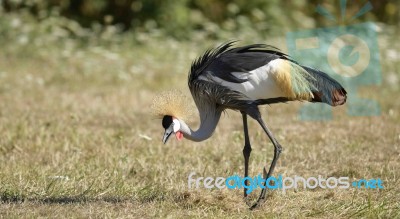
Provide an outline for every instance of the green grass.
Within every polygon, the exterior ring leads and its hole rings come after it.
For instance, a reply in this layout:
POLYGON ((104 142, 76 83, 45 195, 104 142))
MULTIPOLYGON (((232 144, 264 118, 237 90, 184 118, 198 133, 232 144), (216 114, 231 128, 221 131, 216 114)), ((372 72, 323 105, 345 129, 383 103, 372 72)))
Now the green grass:
MULTIPOLYGON (((226 176, 243 172, 242 148, 244 143, 240 113, 230 111, 223 117, 212 138, 198 144, 185 140, 178 142, 172 138, 166 146, 161 143, 163 131, 160 121, 153 119, 149 113, 149 107, 154 96, 163 90, 177 88, 188 92, 186 85, 187 72, 192 60, 211 44, 183 43, 172 41, 161 42, 132 47, 101 47, 77 48, 70 51, 57 48, 13 53, 10 48, 0 53, 0 217, 74 217, 78 218, 97 217, 168 217, 172 218, 189 217, 232 217, 236 218, 269 217, 287 217, 345 218, 350 217, 377 218, 400 218, 400 126, 400 107, 398 82, 393 84, 393 77, 399 78, 399 48, 393 48, 387 42, 390 38, 382 36, 380 40, 383 78, 383 85, 361 89, 360 95, 380 102, 382 115, 374 117, 350 117, 346 115, 346 106, 334 108, 334 120, 326 122, 300 122, 297 117, 301 103, 282 104, 263 107, 262 112, 265 120, 284 148, 275 172, 287 176, 347 176, 351 179, 370 178, 382 178, 385 188, 381 190, 355 189, 342 190, 338 189, 290 190, 284 194, 280 191, 270 192, 266 204, 256 211, 249 211, 242 197, 243 190, 188 190, 187 177, 193 170, 200 176, 226 176), (397 54, 397 58, 390 58, 390 52, 397 54)), ((250 121, 250 132, 253 148, 250 163, 250 176, 258 175, 266 160, 271 161, 273 148, 256 122, 250 121)), ((269 42, 284 49, 281 39, 274 39, 269 42)), ((250 198, 256 199, 258 189, 250 198)))

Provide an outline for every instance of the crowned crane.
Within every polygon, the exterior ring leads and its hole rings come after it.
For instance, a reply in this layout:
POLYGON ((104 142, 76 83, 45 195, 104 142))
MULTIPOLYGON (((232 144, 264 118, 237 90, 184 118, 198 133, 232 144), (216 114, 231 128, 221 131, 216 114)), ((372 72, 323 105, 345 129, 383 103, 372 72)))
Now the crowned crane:
MULTIPOLYGON (((325 73, 316 69, 301 65, 274 47, 263 44, 256 44, 239 47, 234 47, 234 42, 230 41, 214 49, 208 50, 193 62, 188 77, 188 85, 195 103, 198 109, 200 118, 200 124, 197 130, 192 129, 184 122, 187 118, 187 102, 180 97, 181 93, 175 92, 156 98, 153 107, 156 113, 162 120, 162 125, 165 130, 162 141, 166 143, 170 136, 174 133, 179 141, 183 138, 198 142, 208 139, 213 133, 224 110, 229 109, 240 111, 242 115, 244 132, 244 146, 243 150, 244 162, 244 177, 248 177, 248 167, 250 155, 252 149, 249 138, 247 116, 256 120, 262 128, 274 146, 274 155, 268 171, 263 167, 263 179, 268 179, 273 172, 277 161, 282 150, 281 146, 264 122, 259 111, 258 105, 281 103, 292 101, 322 102, 333 106, 343 105, 346 101, 346 91, 340 84, 325 73)), ((255 204, 251 206, 252 209, 260 206, 265 200, 266 190, 264 187, 255 204)), ((247 196, 245 187, 243 196, 247 196)))

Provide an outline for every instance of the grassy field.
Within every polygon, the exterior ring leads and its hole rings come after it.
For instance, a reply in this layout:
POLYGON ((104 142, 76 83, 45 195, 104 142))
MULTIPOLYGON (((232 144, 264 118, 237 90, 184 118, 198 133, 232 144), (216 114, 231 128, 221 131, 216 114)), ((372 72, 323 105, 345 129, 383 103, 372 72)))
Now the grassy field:
MULTIPOLYGON (((200 176, 227 176, 243 173, 242 147, 244 143, 240 113, 231 111, 225 114, 212 138, 202 143, 195 143, 185 140, 179 142, 172 138, 166 146, 161 143, 163 131, 160 121, 151 117, 149 108, 155 95, 163 90, 176 88, 188 93, 186 77, 191 61, 213 43, 181 43, 171 40, 149 43, 131 48, 126 46, 85 47, 26 50, 14 51, 12 45, 0 51, 0 217, 13 218, 25 217, 126 218, 137 217, 141 218, 158 217, 216 217, 220 218, 287 217, 345 218, 350 217, 377 218, 400 218, 400 114, 399 87, 400 51, 399 44, 392 45, 397 39, 382 35, 380 39, 383 78, 381 86, 367 86, 359 91, 360 96, 377 100, 381 107, 381 115, 374 117, 351 117, 346 114, 346 106, 334 108, 334 120, 323 122, 307 122, 298 120, 298 113, 301 103, 280 104, 262 108, 264 119, 284 148, 274 173, 286 176, 347 176, 351 179, 378 178, 383 180, 384 189, 306 189, 269 192, 267 201, 259 210, 249 211, 242 197, 243 190, 213 189, 188 190, 187 177, 193 170, 200 176)), ((250 133, 253 149, 250 161, 250 176, 258 175, 266 160, 271 161, 274 148, 255 121, 250 121, 250 133)), ((266 41, 284 49, 282 38, 266 41)), ((250 196, 255 200, 258 190, 250 196)))

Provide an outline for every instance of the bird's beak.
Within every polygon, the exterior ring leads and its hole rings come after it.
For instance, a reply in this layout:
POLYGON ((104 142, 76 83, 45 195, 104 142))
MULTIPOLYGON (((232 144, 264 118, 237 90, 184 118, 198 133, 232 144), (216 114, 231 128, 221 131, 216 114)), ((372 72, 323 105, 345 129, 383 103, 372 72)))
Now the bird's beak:
POLYGON ((164 137, 163 135, 163 140, 162 140, 164 144, 165 144, 173 132, 173 128, 174 124, 173 122, 166 130, 165 128, 164 137))

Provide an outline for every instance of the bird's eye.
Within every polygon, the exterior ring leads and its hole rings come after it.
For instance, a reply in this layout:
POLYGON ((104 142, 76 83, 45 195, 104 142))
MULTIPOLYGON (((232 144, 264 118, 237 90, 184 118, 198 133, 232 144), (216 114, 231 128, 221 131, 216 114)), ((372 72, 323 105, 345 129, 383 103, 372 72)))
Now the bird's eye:
POLYGON ((173 120, 172 116, 167 115, 163 117, 162 121, 162 125, 164 129, 166 129, 170 126, 173 121, 173 120))

